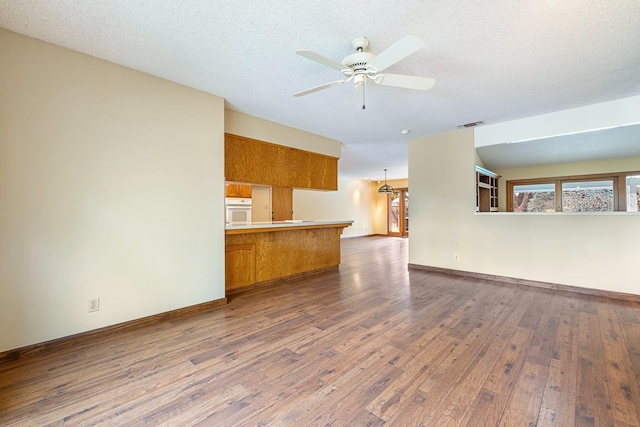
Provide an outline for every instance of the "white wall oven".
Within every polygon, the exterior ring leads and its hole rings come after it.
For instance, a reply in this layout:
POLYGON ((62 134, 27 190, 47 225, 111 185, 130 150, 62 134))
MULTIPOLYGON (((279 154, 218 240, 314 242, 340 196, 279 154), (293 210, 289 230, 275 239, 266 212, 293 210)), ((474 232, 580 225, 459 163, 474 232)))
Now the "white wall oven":
POLYGON ((252 222, 252 198, 238 198, 228 197, 225 198, 226 214, 226 223, 230 225, 235 225, 248 224, 252 222))

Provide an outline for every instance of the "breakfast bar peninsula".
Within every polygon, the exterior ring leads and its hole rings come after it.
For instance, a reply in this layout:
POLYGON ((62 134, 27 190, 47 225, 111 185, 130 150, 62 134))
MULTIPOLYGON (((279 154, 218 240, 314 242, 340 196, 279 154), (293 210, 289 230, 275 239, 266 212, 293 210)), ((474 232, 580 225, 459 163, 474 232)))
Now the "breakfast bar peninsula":
POLYGON ((258 286, 266 285, 284 279, 336 269, 340 263, 340 236, 344 228, 352 225, 354 221, 303 221, 293 220, 256 223, 241 225, 227 225, 225 232, 225 289, 228 294, 258 286))

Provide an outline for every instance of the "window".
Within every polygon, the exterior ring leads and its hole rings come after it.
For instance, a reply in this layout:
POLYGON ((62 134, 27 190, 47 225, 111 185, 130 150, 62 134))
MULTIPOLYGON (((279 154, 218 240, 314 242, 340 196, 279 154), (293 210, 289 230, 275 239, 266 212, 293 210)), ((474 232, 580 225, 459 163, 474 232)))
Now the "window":
POLYGON ((621 173, 543 178, 507 181, 507 208, 508 212, 602 212, 621 211, 636 212, 640 211, 640 172, 625 172, 621 173))
POLYGON ((605 180, 603 181, 578 181, 562 182, 562 212, 591 212, 614 211, 614 185, 613 180, 605 180))
POLYGON ((627 212, 640 212, 640 175, 635 176, 627 176, 626 184, 626 188, 627 212))
POLYGON ((539 184, 526 184, 513 186, 513 207, 512 211, 517 212, 555 212, 556 208, 555 183, 541 183, 539 184))

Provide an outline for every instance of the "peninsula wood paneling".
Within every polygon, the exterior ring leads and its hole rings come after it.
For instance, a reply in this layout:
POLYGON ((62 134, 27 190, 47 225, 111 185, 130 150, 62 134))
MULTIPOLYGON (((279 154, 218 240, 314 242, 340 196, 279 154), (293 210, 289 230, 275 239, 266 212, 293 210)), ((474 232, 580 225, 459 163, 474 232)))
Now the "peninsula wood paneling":
POLYGON ((225 288, 227 291, 248 286, 255 284, 255 245, 251 244, 243 244, 241 245, 227 245, 225 248, 225 288))
POLYGON ((340 265, 340 236, 346 224, 332 226, 314 227, 309 226, 297 228, 268 229, 263 232, 256 232, 255 228, 244 233, 240 230, 234 230, 234 234, 226 234, 227 256, 233 259, 227 259, 226 266, 227 270, 226 277, 233 281, 225 283, 227 292, 251 285, 245 279, 249 270, 255 270, 255 278, 254 283, 267 282, 273 280, 315 271, 321 271, 340 265), (253 258, 254 262, 251 266, 252 257, 241 252, 247 248, 255 248, 253 258))
POLYGON ((315 153, 230 134, 225 134, 225 180, 230 181, 243 182, 282 187, 318 189, 323 190, 337 190, 337 158, 315 153))

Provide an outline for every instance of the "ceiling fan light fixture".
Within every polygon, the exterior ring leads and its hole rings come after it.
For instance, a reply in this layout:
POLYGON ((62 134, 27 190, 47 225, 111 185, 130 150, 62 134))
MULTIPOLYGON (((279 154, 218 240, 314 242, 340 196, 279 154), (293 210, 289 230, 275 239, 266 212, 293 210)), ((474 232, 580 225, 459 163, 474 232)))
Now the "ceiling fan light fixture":
POLYGON ((394 191, 394 189, 390 186, 387 183, 386 175, 387 169, 384 169, 385 177, 384 185, 381 186, 378 190, 379 193, 393 193, 394 191))
POLYGON ((402 134, 408 134, 412 131, 409 129, 403 129, 399 132, 402 134))

